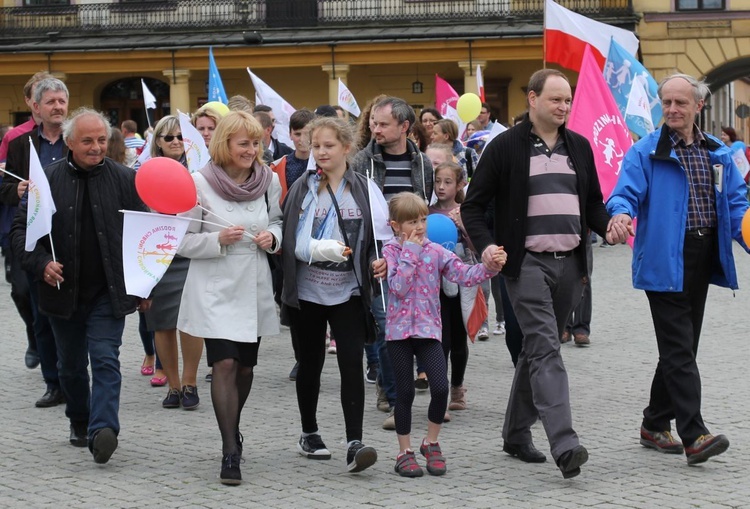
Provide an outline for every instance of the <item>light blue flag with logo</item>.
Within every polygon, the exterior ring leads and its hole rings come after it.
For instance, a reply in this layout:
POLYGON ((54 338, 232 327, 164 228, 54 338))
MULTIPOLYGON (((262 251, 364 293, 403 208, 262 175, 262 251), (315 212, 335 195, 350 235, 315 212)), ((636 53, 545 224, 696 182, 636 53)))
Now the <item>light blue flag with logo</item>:
POLYGON ((643 118, 631 115, 626 116, 626 111, 628 100, 634 80, 639 80, 647 94, 652 118, 653 126, 658 126, 662 118, 662 108, 657 92, 658 84, 642 64, 631 54, 615 41, 611 40, 608 57, 604 69, 604 78, 611 91, 620 111, 621 115, 625 118, 629 129, 640 137, 646 136, 649 132, 648 128, 643 118))
POLYGON ((228 99, 218 69, 216 65, 212 50, 212 46, 209 49, 209 67, 208 102, 217 101, 227 105, 228 99))

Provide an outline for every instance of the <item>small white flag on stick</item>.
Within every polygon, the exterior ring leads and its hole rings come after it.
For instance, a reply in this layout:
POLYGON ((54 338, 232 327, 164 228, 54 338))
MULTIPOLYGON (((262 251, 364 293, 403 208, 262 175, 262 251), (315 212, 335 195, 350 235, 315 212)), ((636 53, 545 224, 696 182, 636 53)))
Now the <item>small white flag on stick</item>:
POLYGON ((122 244, 123 271, 127 294, 144 298, 148 298, 155 285, 160 281, 173 259, 190 223, 190 218, 184 217, 123 210, 124 216, 122 244))
POLYGON ((39 157, 30 138, 29 182, 28 189, 27 218, 27 224, 25 250, 30 251, 34 250, 39 239, 51 233, 53 215, 56 211, 48 180, 42 168, 39 157))
POLYGON ((141 79, 143 96, 144 104, 146 109, 156 109, 157 105, 156 104, 156 98, 148 88, 145 83, 143 79, 141 79))
POLYGON ((273 134, 280 140, 286 144, 292 146, 293 144, 289 135, 289 121, 291 114, 296 111, 294 107, 256 75, 248 68, 246 69, 249 74, 256 92, 256 104, 263 104, 269 106, 273 111, 275 116, 276 122, 273 134))
POLYGON ((359 118, 361 111, 353 95, 339 77, 338 80, 338 105, 346 111, 359 118))
POLYGON ((191 122, 189 116, 178 110, 179 120, 188 167, 189 172, 193 173, 204 167, 211 159, 208 149, 202 136, 191 122))
POLYGON ((625 112, 626 122, 628 116, 636 116, 642 119, 647 132, 650 133, 655 130, 652 119, 650 100, 641 79, 633 79, 629 96, 625 112))

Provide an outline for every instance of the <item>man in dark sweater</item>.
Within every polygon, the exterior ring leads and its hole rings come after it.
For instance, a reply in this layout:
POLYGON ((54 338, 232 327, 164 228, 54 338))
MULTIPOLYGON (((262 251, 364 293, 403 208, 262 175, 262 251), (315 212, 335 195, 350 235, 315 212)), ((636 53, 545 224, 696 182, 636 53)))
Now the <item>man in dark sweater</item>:
POLYGON ((545 462, 547 457, 533 446, 530 427, 540 417, 549 440, 552 454, 565 479, 578 475, 589 456, 572 427, 568 380, 560 352, 560 338, 573 307, 580 299, 587 277, 587 263, 584 244, 589 227, 613 244, 627 239, 627 228, 618 225, 610 230, 609 217, 605 209, 590 145, 585 138, 567 129, 565 123, 571 104, 571 89, 566 76, 557 70, 545 69, 532 74, 528 88, 529 118, 500 135, 485 148, 461 209, 463 222, 472 241, 486 263, 490 263, 497 248, 502 245, 509 256, 503 272, 507 290, 524 337, 509 399, 503 431, 504 451, 526 462, 545 462), (494 234, 487 229, 484 214, 489 202, 494 202, 495 213, 494 234))

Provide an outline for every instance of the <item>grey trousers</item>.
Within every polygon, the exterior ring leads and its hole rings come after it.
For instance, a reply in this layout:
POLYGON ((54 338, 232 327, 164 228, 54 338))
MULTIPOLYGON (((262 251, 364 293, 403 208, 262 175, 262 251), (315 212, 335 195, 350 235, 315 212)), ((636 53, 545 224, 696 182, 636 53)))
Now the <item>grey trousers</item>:
POLYGON ((557 460, 563 453, 579 445, 578 437, 572 427, 572 417, 570 407, 568 378, 560 351, 560 338, 573 307, 580 298, 583 287, 576 254, 556 260, 551 254, 538 254, 526 252, 518 279, 505 279, 507 291, 524 337, 521 351, 516 368, 504 422, 503 437, 505 441, 515 444, 526 444, 532 442, 531 427, 540 417, 550 443, 552 456, 557 460))

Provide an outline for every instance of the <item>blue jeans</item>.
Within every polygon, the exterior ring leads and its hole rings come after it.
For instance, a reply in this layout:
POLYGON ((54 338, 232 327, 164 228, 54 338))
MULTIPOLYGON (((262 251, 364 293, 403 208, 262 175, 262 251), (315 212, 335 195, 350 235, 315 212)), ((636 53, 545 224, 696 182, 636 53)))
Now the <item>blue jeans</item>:
POLYGON ((37 283, 31 273, 25 272, 29 285, 29 292, 33 314, 33 324, 42 375, 48 389, 59 389, 60 385, 58 369, 58 356, 57 354, 55 336, 51 327, 49 318, 45 315, 39 312, 38 303, 38 294, 37 283))
POLYGON ((66 398, 66 416, 73 422, 88 422, 88 437, 92 437, 95 431, 104 428, 110 428, 119 434, 120 426, 118 417, 121 381, 119 354, 125 322, 125 318, 114 318, 109 296, 105 294, 95 301, 88 312, 77 311, 70 319, 49 318, 57 341, 57 350, 59 361, 59 374, 62 390, 66 398), (89 389, 88 364, 91 360, 92 385, 89 389))
MULTIPOLYGON (((377 323, 380 331, 374 344, 377 350, 379 359, 379 366, 378 381, 388 400, 391 407, 395 406, 396 402, 396 387, 392 364, 389 355, 386 345, 385 336, 385 318, 386 314, 383 305, 383 297, 377 295, 373 297, 371 308, 373 316, 377 323)), ((387 307, 388 287, 387 280, 383 279, 383 294, 387 307)))

